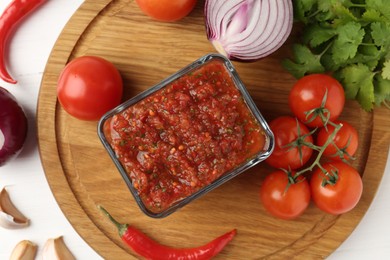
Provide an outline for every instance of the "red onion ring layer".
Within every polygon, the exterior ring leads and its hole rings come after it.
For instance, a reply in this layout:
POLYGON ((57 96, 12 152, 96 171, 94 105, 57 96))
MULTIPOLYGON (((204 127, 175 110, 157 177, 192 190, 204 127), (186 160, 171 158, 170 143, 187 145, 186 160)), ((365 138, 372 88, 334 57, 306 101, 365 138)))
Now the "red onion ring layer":
POLYGON ((287 39, 291 32, 293 21, 293 8, 291 0, 231 0, 227 1, 215 0, 206 0, 205 7, 205 21, 207 37, 214 46, 218 52, 232 60, 253 61, 260 59, 271 54, 281 47, 287 39))

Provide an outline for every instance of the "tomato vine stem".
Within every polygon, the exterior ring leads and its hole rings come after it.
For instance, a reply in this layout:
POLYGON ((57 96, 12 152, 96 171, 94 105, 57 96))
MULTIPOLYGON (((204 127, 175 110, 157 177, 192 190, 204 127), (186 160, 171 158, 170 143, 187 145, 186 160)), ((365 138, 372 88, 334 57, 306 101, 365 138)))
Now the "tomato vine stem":
MULTIPOLYGON (((326 176, 330 176, 327 170, 322 167, 321 162, 322 155, 327 147, 331 144, 333 143, 334 138, 343 125, 342 123, 338 124, 328 121, 328 125, 329 124, 335 127, 334 131, 329 135, 329 137, 323 146, 318 146, 311 143, 305 142, 304 143, 307 147, 311 148, 314 150, 318 151, 318 153, 315 159, 311 165, 301 170, 296 172, 294 176, 295 179, 299 177, 301 175, 309 171, 312 171, 316 166, 321 169, 322 173, 323 171, 326 176)), ((314 133, 317 129, 315 129, 310 133, 314 133)), ((340 152, 342 151, 337 151, 340 152)))
POLYGON ((321 106, 310 110, 305 112, 307 122, 305 123, 310 123, 314 121, 317 117, 320 117, 321 120, 325 128, 326 128, 330 118, 330 111, 326 108, 325 107, 328 95, 328 90, 326 87, 325 92, 323 98, 321 102, 321 106))

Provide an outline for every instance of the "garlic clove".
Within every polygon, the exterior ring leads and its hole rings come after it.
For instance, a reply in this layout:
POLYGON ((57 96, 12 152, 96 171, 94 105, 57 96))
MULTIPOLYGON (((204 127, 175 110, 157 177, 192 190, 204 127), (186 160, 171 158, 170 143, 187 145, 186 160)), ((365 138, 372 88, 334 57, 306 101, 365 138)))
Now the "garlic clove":
POLYGON ((37 252, 37 245, 34 243, 28 240, 22 240, 17 244, 13 250, 9 259, 10 260, 34 260, 37 252))
POLYGON ((29 219, 22 214, 14 205, 11 200, 9 195, 5 188, 3 188, 0 193, 0 226, 9 229, 23 228, 29 225, 29 219))
POLYGON ((48 239, 45 244, 43 249, 42 258, 44 260, 74 260, 76 259, 66 245, 64 241, 62 236, 60 236, 60 237, 48 239))

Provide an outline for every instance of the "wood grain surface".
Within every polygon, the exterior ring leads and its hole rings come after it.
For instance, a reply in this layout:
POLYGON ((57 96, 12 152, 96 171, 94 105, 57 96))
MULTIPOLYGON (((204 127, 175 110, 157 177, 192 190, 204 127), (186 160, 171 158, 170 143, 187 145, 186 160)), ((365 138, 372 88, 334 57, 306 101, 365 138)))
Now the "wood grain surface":
MULTIPOLYGON (((142 14, 133 0, 104 0, 98 1, 86 0, 65 27, 53 49, 45 70, 39 96, 37 113, 39 148, 46 176, 53 193, 63 212, 80 235, 105 259, 128 259, 137 256, 120 240, 115 227, 97 210, 97 205, 103 205, 121 222, 130 223, 161 243, 176 247, 194 247, 205 243, 236 227, 238 234, 216 259, 319 259, 328 256, 346 239, 364 215, 374 197, 384 171, 390 140, 390 128, 389 111, 381 108, 372 113, 363 112, 355 102, 348 101, 342 116, 359 130, 360 145, 357 154, 358 159, 352 164, 363 174, 364 190, 362 199, 354 210, 341 216, 325 215, 312 204, 299 219, 291 221, 279 220, 267 214, 259 201, 258 194, 262 179, 272 170, 264 164, 255 167, 188 205, 164 219, 152 219, 141 212, 97 136, 97 122, 80 121, 67 115, 57 102, 56 87, 59 74, 67 62, 78 56, 87 55, 101 56, 114 63, 121 73, 125 87, 123 101, 150 87, 205 54, 216 51, 206 39, 202 8, 204 1, 199 1, 194 11, 187 17, 177 23, 163 23, 154 21, 142 14)), ((280 61, 288 56, 291 43, 296 36, 295 32, 283 47, 271 56, 253 63, 234 63, 239 74, 263 115, 269 121, 278 116, 288 114, 287 95, 295 79, 281 67, 280 61)))

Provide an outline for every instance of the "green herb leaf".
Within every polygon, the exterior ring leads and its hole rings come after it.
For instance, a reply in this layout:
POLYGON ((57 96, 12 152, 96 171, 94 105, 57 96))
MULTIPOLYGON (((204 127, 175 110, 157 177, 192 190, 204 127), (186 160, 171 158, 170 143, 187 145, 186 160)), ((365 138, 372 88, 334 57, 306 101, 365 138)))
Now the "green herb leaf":
POLYGON ((375 22, 371 24, 371 35, 375 45, 380 46, 384 46, 385 48, 390 45, 390 24, 389 24, 382 22, 375 22))
POLYGON ((381 76, 385 79, 386 79, 390 80, 390 60, 388 60, 384 62, 381 76))
POLYGON ((380 12, 374 9, 368 9, 362 14, 361 21, 366 23, 379 22, 385 22, 386 20, 381 14, 380 12))
POLYGON ((355 22, 350 22, 337 28, 338 35, 333 44, 332 49, 332 57, 335 62, 343 62, 350 58, 352 58, 356 55, 358 47, 362 42, 365 33, 364 29, 362 29, 360 24, 355 22))
POLYGON ((376 81, 375 90, 375 101, 376 105, 380 105, 386 101, 390 101, 390 80, 386 79, 384 79, 381 75, 377 74, 375 77, 375 83, 376 81))
POLYGON ((388 0, 366 0, 366 8, 369 9, 373 9, 381 13, 386 19, 390 20, 390 6, 388 0))
POLYGON ((337 35, 337 31, 335 29, 331 28, 327 28, 323 27, 318 24, 314 24, 312 25, 307 27, 305 30, 302 38, 304 43, 309 45, 314 48, 328 41, 332 38, 337 35))
POLYGON ((373 78, 375 74, 365 65, 360 63, 355 65, 350 65, 342 69, 340 77, 341 77, 341 81, 345 89, 345 94, 347 98, 357 99, 361 105, 366 111, 370 111, 373 107, 373 103, 375 102, 373 78))
POLYGON ((298 78, 302 77, 307 73, 316 73, 325 72, 324 68, 321 64, 320 59, 321 57, 312 53, 310 49, 304 45, 298 44, 294 44, 293 47, 295 62, 289 59, 283 60, 282 63, 285 69, 289 71, 294 77, 298 78))
POLYGON ((295 0, 297 1, 293 1, 294 9, 293 7, 294 13, 295 20, 296 19, 300 21, 305 22, 309 21, 308 20, 307 17, 311 15, 309 15, 310 12, 314 7, 317 3, 317 0, 295 0))
POLYGON ((337 0, 321 0, 323 1, 318 1, 318 10, 320 10, 322 12, 327 12, 331 11, 333 6, 336 4, 337 4, 337 0))
POLYGON ((326 54, 322 57, 321 61, 327 71, 336 71, 342 68, 352 64, 362 63, 369 67, 370 70, 374 70, 377 66, 379 61, 382 56, 382 53, 376 46, 372 45, 368 45, 364 46, 359 46, 359 51, 356 55, 356 56, 350 59, 348 59, 343 62, 335 62, 331 54, 326 54))
POLYGON ((322 14, 317 17, 319 21, 333 20, 332 21, 332 26, 334 27, 341 24, 344 24, 350 21, 356 21, 357 19, 353 13, 349 8, 349 7, 353 5, 351 1, 349 0, 320 0, 322 1, 318 1, 318 9, 322 14))
POLYGON ((358 22, 358 17, 362 16, 358 13, 360 12, 354 12, 352 11, 348 8, 344 6, 339 2, 333 7, 334 16, 335 15, 334 19, 333 24, 334 27, 349 23, 350 22, 358 22))

